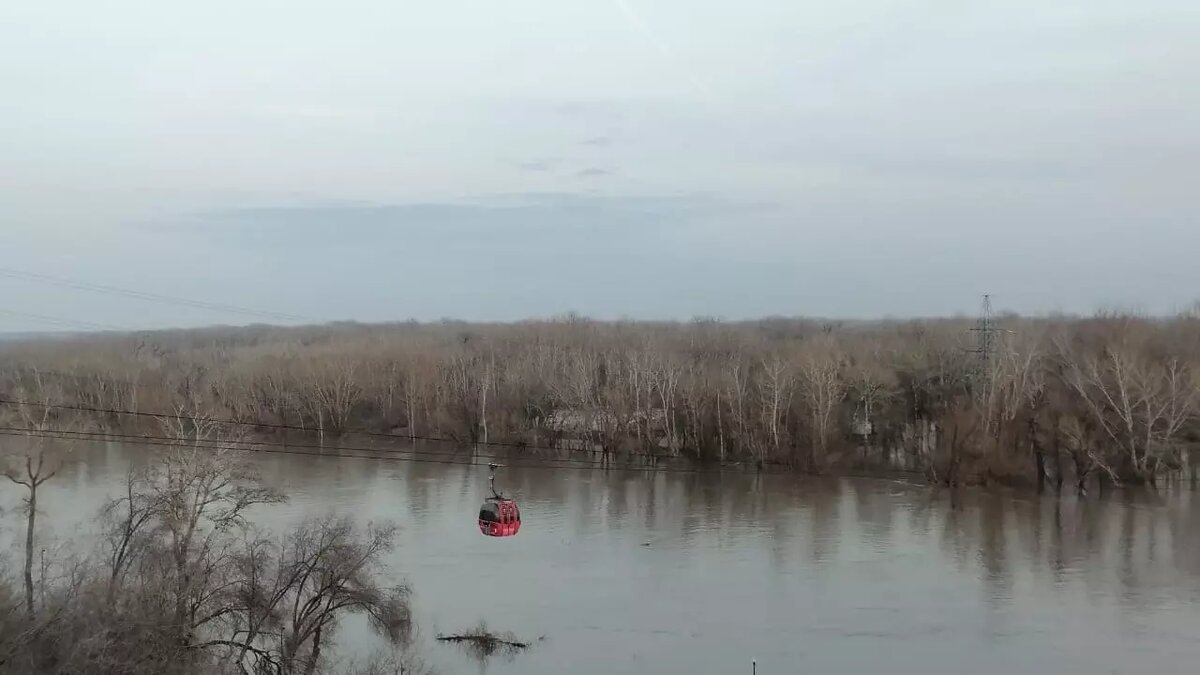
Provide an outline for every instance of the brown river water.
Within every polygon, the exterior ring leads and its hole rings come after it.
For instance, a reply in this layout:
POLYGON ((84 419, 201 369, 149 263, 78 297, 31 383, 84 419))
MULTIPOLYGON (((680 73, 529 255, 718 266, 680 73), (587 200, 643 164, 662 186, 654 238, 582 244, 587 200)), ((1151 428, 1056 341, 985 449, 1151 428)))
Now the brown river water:
MULTIPOLYGON (((1152 496, 1044 497, 1022 492, 967 491, 954 509, 947 494, 900 481, 743 474, 671 473, 627 470, 504 468, 497 483, 520 502, 524 523, 519 536, 496 540, 480 535, 474 519, 488 483, 484 466, 265 454, 259 458, 265 478, 291 498, 258 514, 256 523, 279 528, 304 515, 347 514, 362 520, 393 520, 402 528, 391 562, 397 579, 411 583, 419 626, 415 647, 438 672, 537 675, 634 673, 688 675, 750 673, 753 659, 759 673, 934 675, 1196 673, 1200 665, 1200 500, 1188 489, 1152 496), (435 634, 469 628, 481 620, 535 644, 522 654, 481 659, 433 640, 435 634)), ((95 509, 148 450, 112 444, 77 450, 78 461, 45 488, 41 511, 51 545, 87 541, 95 509)), ((351 620, 341 629, 341 656, 369 651, 375 638, 351 620)), ((20 493, 3 488, 3 521, 10 537, 21 518, 12 510, 20 493)))

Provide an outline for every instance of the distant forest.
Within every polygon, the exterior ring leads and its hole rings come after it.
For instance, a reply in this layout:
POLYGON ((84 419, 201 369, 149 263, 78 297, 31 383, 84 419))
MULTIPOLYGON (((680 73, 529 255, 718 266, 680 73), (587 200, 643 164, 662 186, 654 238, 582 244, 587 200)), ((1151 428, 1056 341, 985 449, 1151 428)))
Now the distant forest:
MULTIPOLYGON (((0 391, 7 400, 236 420, 267 435, 275 424, 302 427, 327 440, 357 430, 462 442, 502 442, 791 467, 816 472, 901 469, 920 472, 934 483, 952 485, 1003 482, 1086 489, 1098 482, 1151 485, 1168 476, 1195 477, 1190 455, 1200 439, 1200 317, 1192 314, 1161 318, 1106 313, 1089 318, 1000 316, 982 332, 971 318, 856 323, 773 318, 750 322, 693 321, 688 323, 602 322, 580 318, 505 324, 458 323, 219 328, 132 334, 95 334, 49 340, 19 339, 0 343, 0 391)), ((155 419, 3 405, 0 412, 7 426, 145 430, 155 419)), ((177 422, 170 429, 181 437, 230 434, 216 426, 177 422)))

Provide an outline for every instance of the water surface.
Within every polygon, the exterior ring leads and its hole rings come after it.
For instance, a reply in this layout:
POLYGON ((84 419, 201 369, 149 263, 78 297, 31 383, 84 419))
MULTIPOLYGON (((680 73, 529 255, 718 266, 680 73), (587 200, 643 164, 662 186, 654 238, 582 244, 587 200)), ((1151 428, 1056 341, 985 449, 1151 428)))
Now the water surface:
MULTIPOLYGON (((955 509, 947 497, 921 486, 876 479, 806 479, 793 476, 517 468, 502 469, 499 484, 520 501, 525 524, 518 537, 490 540, 477 531, 474 517, 487 488, 487 468, 449 464, 271 455, 259 457, 267 480, 290 495, 289 503, 259 514, 259 523, 279 527, 306 514, 346 513, 363 520, 393 520, 402 527, 391 565, 412 587, 421 630, 416 644, 439 672, 537 675, 635 673, 686 675, 748 673, 755 658, 759 673, 887 673, 891 675, 1052 673, 1194 673, 1200 661, 1200 506, 1188 490, 1156 498, 1053 499, 1022 493, 969 492, 955 509), (432 642, 434 634, 468 628, 481 620, 536 643, 523 655, 480 662, 456 648, 432 642)), ((80 461, 46 487, 42 511, 58 541, 84 541, 95 506, 121 484, 127 466, 148 451, 108 444, 77 452, 80 461)), ((345 626, 343 654, 365 650, 372 640, 355 621, 345 626)), ((20 493, 4 489, 5 526, 18 524, 11 507, 20 493)))

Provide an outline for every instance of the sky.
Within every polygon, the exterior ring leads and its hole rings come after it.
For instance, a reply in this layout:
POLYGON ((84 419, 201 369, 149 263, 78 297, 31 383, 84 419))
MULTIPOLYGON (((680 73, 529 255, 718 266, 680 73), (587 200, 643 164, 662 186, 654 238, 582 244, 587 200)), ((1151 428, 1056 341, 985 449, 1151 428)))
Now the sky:
POLYGON ((574 312, 600 318, 672 319, 790 315, 860 318, 969 314, 989 292, 999 308, 1031 313, 1115 308, 1171 313, 1200 299, 1200 6, 1193 0, 517 0, 206 2, 11 0, 0 4, 0 331, 81 327, 148 328, 255 321, 243 308, 286 314, 294 320, 515 320, 574 312))

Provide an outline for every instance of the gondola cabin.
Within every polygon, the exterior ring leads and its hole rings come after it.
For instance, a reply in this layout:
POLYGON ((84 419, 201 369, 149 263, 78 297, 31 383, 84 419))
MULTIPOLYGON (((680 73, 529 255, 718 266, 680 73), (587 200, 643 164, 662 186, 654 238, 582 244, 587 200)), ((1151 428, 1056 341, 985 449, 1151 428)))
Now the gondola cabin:
POLYGON ((519 509, 514 500, 494 497, 486 500, 481 506, 478 519, 478 524, 482 534, 493 537, 502 537, 516 535, 520 529, 521 521, 519 509))

